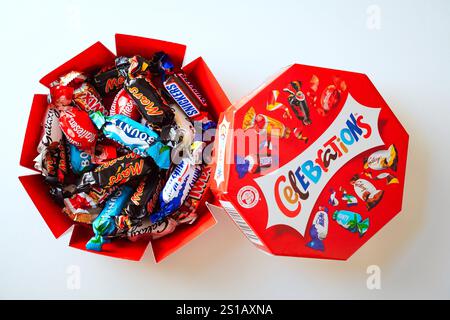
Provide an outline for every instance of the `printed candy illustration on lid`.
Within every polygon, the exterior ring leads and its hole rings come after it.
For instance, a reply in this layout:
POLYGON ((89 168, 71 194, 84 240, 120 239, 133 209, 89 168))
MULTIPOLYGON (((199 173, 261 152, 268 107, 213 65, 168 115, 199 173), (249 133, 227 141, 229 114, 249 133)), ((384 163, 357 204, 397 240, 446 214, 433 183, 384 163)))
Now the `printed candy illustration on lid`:
POLYGON ((337 259, 344 260, 349 257, 401 210, 404 184, 408 142, 407 133, 367 76, 363 74, 295 64, 285 69, 242 100, 225 111, 219 121, 215 143, 216 164, 212 184, 220 203, 250 240, 261 249, 276 255, 337 259))

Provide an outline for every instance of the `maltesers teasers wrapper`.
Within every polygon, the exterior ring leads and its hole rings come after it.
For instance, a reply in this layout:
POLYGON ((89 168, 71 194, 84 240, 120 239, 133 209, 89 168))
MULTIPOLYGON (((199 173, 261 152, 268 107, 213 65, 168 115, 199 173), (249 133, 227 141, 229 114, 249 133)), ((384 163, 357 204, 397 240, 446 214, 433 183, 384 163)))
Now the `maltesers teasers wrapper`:
POLYGON ((96 141, 98 136, 97 129, 92 122, 90 118, 88 113, 75 107, 67 107, 66 109, 62 110, 59 119, 60 126, 69 143, 77 147, 82 150, 91 151, 95 148, 96 141))
POLYGON ((408 141, 408 135, 381 96, 367 77, 362 74, 302 65, 291 65, 262 85, 249 96, 227 109, 222 115, 218 124, 215 142, 215 168, 212 186, 220 204, 246 236, 260 249, 275 255, 337 259, 346 260, 384 225, 400 211, 404 184, 408 141), (357 232, 362 237, 354 237, 353 232, 357 232))

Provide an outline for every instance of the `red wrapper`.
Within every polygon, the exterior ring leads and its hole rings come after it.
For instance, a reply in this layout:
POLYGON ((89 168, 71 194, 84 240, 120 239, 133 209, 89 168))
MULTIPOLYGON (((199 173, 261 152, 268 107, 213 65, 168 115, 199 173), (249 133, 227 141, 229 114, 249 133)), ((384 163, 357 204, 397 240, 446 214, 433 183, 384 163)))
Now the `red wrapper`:
POLYGON ((138 122, 141 117, 137 106, 134 101, 126 91, 125 89, 121 89, 117 94, 111 106, 110 113, 111 116, 118 114, 124 115, 138 122))
POLYGON ((87 151, 92 151, 95 145, 97 138, 97 130, 91 120, 87 112, 78 109, 74 107, 70 107, 61 112, 60 119, 60 126, 68 141, 79 149, 87 151))
POLYGON ((92 85, 86 82, 84 82, 79 88, 74 91, 73 99, 76 105, 78 106, 83 110, 90 113, 91 112, 101 111, 102 113, 106 115, 107 111, 102 103, 100 95, 92 85))

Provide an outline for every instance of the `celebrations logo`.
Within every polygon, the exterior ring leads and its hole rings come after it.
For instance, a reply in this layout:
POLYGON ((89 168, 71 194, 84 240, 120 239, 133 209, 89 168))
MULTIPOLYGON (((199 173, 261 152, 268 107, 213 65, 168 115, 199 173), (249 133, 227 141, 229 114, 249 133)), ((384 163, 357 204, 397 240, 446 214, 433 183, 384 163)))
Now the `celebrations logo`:
POLYGON ((378 119, 381 108, 372 108, 361 105, 349 94, 346 102, 341 112, 327 130, 312 144, 303 152, 282 167, 268 174, 255 179, 265 197, 268 209, 268 222, 266 228, 276 225, 287 225, 297 230, 300 234, 304 235, 311 212, 320 194, 330 179, 350 160, 365 151, 384 144, 380 136, 378 128, 378 119))

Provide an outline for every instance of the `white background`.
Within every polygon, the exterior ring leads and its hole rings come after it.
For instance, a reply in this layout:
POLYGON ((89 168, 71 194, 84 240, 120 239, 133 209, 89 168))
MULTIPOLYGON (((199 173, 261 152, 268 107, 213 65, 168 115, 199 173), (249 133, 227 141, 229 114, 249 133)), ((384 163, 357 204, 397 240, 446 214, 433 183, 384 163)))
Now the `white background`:
POLYGON ((2 145, 1 164, 0 298, 181 298, 450 298, 450 214, 448 208, 449 193, 450 119, 450 1, 445 1, 220 1, 132 1, 13 1, 2 3, 0 29, 2 43, 0 65, 1 141, 2 145), (346 262, 323 261, 269 256, 255 249, 225 215, 217 215, 218 225, 160 264, 154 264, 151 250, 147 251, 141 262, 131 262, 90 254, 68 247, 68 234, 55 241, 16 177, 29 172, 18 165, 27 118, 34 92, 45 92, 38 82, 43 75, 99 39, 113 50, 113 35, 117 32, 157 38, 188 44, 187 62, 202 54, 233 102, 239 99, 281 68, 294 62, 367 73, 411 135, 403 212, 346 262), (372 264, 381 268, 381 290, 370 290, 366 287, 367 269, 372 264), (73 290, 66 285, 72 264, 80 269, 80 288, 73 290), (379 29, 370 24, 368 9, 381 9, 379 29))

